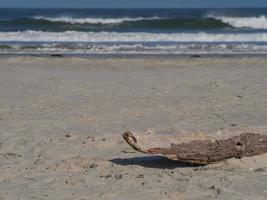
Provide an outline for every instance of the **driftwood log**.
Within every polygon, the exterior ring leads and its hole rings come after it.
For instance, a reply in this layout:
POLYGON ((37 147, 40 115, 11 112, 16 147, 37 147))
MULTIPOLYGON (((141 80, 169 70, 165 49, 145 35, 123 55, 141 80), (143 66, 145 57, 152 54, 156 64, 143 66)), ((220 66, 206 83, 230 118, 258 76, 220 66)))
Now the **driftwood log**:
POLYGON ((207 137, 203 134, 183 136, 177 136, 174 138, 172 138, 168 141, 164 141, 169 136, 161 136, 155 143, 154 137, 148 133, 142 135, 134 134, 130 132, 124 132, 123 137, 127 143, 137 151, 152 155, 161 155, 173 160, 189 163, 200 164, 209 164, 218 162, 226 160, 226 159, 248 157, 262 154, 267 153, 267 135, 263 135, 256 133, 242 133, 236 136, 224 139, 214 139, 207 137))

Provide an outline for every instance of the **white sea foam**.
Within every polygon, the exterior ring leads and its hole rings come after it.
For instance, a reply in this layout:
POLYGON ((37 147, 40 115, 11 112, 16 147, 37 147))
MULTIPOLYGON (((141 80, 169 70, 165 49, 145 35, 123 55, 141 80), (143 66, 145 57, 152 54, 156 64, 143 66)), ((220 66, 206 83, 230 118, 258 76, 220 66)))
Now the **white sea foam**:
POLYGON ((33 54, 37 53, 46 54, 56 53, 63 54, 267 54, 267 45, 253 44, 244 44, 240 43, 234 44, 212 44, 214 45, 206 44, 182 44, 160 45, 154 45, 134 44, 130 45, 124 44, 93 44, 78 44, 73 44, 64 45, 60 44, 52 44, 32 45, 22 44, 10 45, 8 49, 2 48, 0 49, 0 53, 28 53, 33 54))
POLYGON ((107 32, 79 32, 73 31, 59 32, 52 32, 32 31, 28 31, 18 32, 0 32, 0 41, 29 42, 267 42, 267 33, 207 33, 203 32, 195 33, 129 33, 107 32))
POLYGON ((232 26, 238 28, 245 28, 262 29, 267 29, 267 17, 263 15, 258 17, 232 17, 220 16, 208 15, 207 17, 213 18, 219 20, 232 26))
POLYGON ((51 17, 35 16, 34 19, 51 21, 52 22, 61 22, 73 24, 83 24, 87 23, 94 24, 117 24, 122 23, 128 21, 128 22, 131 21, 150 20, 159 19, 161 18, 155 17, 146 18, 142 17, 130 18, 131 17, 115 18, 80 18, 64 17, 51 17))

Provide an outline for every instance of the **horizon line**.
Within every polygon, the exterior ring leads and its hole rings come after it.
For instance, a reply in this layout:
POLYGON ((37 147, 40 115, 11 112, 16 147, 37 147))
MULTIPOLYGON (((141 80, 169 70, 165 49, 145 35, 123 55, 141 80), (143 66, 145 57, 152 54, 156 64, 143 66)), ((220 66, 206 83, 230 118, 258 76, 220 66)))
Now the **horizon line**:
POLYGON ((171 7, 173 8, 165 7, 128 7, 0 7, 0 9, 267 9, 267 5, 266 7, 171 7))

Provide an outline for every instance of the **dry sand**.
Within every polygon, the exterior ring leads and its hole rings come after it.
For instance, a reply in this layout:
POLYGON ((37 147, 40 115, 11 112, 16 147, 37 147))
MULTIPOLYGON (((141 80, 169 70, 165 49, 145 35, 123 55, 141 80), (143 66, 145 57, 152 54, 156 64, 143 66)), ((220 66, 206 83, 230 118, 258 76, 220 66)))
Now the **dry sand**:
POLYGON ((262 200, 267 199, 267 155, 239 160, 234 159, 214 165, 199 167, 174 162, 158 157, 150 157, 133 151, 122 139, 121 135, 125 130, 138 131, 153 129, 163 134, 182 130, 191 131, 201 130, 209 132, 221 130, 226 132, 254 128, 258 130, 265 130, 267 123, 267 61, 266 57, 238 58, 224 58, 220 57, 208 58, 110 58, 100 59, 95 57, 87 58, 51 58, 27 57, 0 57, 0 200, 48 199, 52 200, 83 199, 127 200, 136 199, 144 200, 183 199, 241 199, 262 200))

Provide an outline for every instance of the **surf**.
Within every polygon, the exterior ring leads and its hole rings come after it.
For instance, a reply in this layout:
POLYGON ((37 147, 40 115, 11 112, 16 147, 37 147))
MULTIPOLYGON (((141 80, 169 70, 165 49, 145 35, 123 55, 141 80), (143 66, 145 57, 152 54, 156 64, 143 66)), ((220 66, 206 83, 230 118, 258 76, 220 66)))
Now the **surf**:
POLYGON ((208 33, 204 32, 192 33, 152 33, 140 32, 142 33, 134 32, 127 33, 111 32, 79 32, 75 31, 55 32, 51 32, 35 31, 27 30, 29 31, 7 32, 0 32, 0 41, 29 42, 267 42, 267 33, 208 33))
POLYGON ((261 29, 267 29, 267 17, 263 15, 262 15, 258 17, 234 17, 220 16, 208 15, 207 17, 215 19, 220 20, 224 23, 226 23, 232 26, 232 27, 241 28, 261 29))

